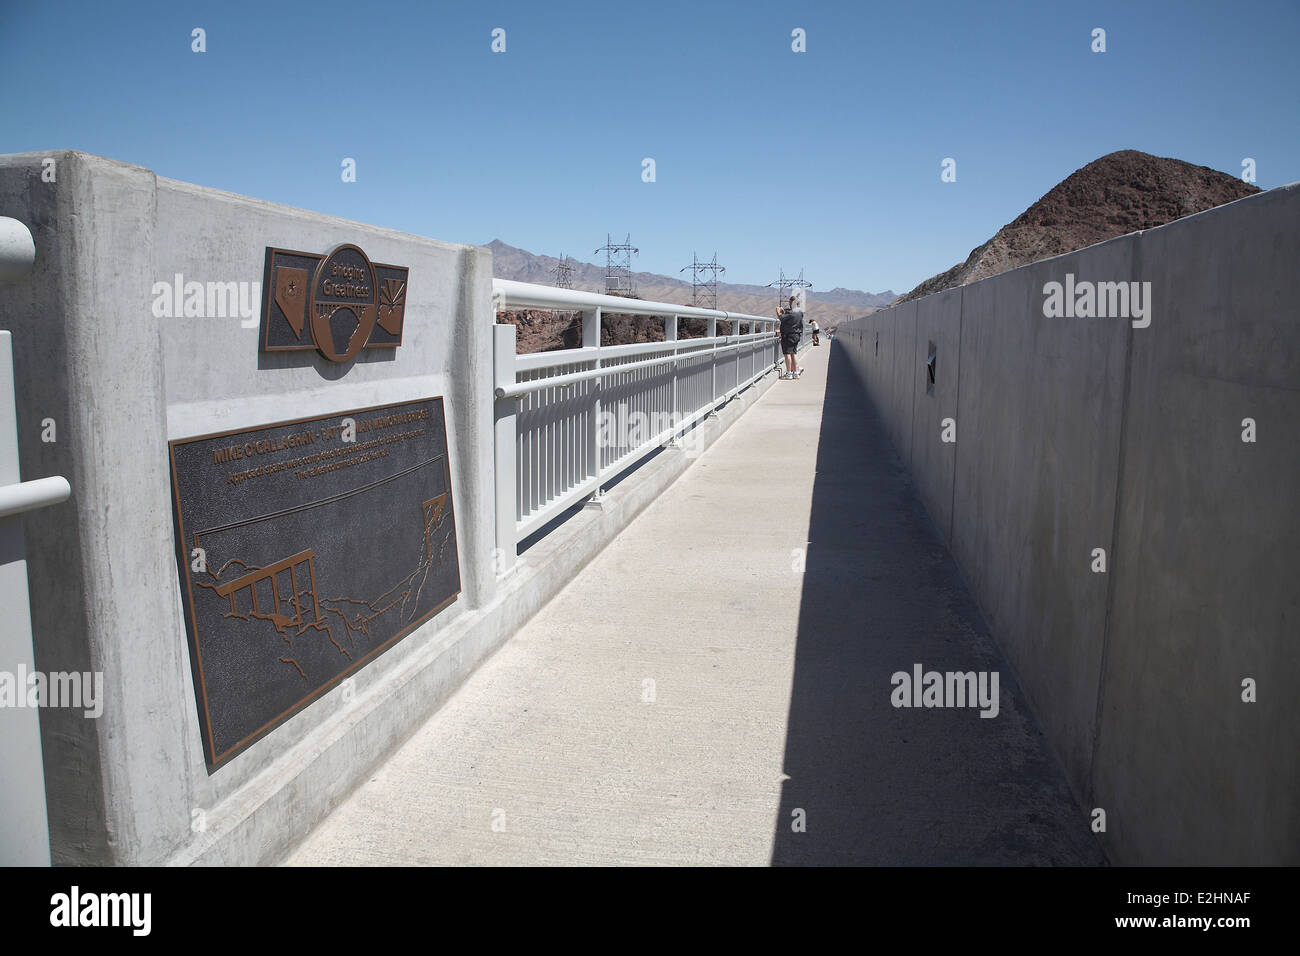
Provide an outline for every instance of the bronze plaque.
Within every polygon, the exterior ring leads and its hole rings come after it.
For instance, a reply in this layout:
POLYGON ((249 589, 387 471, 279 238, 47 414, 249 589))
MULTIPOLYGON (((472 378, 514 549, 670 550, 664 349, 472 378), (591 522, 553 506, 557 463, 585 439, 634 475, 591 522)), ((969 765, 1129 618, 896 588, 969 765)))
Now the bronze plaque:
POLYGON ((261 328, 262 350, 267 352, 315 349, 332 362, 347 362, 365 348, 395 348, 401 344, 409 268, 371 262, 359 247, 346 243, 323 255, 267 247, 263 288, 264 292, 261 328))
POLYGON ((461 590, 442 398, 434 398, 173 441, 169 445, 181 585, 199 718, 210 772, 359 669, 453 601, 461 590))

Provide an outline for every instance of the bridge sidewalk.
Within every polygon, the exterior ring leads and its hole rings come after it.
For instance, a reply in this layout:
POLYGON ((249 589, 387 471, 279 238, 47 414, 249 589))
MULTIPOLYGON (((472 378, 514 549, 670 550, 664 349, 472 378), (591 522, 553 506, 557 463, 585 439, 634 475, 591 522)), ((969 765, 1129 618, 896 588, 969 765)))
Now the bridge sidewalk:
POLYGON ((1098 863, 1102 858, 1008 671, 846 363, 825 346, 806 352, 808 370, 799 382, 778 382, 678 480, 471 678, 404 746, 305 840, 287 862, 295 865, 442 864, 1098 863), (975 710, 894 709, 889 676, 916 663, 942 670, 1001 669, 1001 706, 996 719, 981 719, 975 710))

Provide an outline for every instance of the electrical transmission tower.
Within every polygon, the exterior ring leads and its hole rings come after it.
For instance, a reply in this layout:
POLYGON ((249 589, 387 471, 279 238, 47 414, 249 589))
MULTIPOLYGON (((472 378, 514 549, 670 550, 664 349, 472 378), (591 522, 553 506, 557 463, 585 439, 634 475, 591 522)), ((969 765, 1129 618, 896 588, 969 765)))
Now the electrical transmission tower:
POLYGON ((692 271, 693 276, 693 305, 697 307, 717 309, 717 292, 718 274, 725 271, 725 267, 718 265, 716 251, 711 261, 701 261, 693 252, 693 264, 683 268, 680 272, 692 271))
POLYGON ((605 251, 607 259, 605 294, 628 297, 635 297, 635 289, 632 282, 630 266, 632 254, 639 254, 639 250, 630 245, 630 233, 621 244, 614 243, 611 236, 607 233, 607 244, 594 252, 605 251))
POLYGON ((777 288, 778 306, 785 306, 791 294, 790 290, 795 288, 807 289, 812 287, 812 283, 804 279, 804 271, 802 267, 797 278, 785 276, 783 270, 779 270, 779 278, 776 282, 770 283, 767 286, 777 288))
POLYGON ((562 254, 557 263, 554 272, 555 282, 556 288, 569 289, 573 288, 572 274, 574 269, 572 262, 567 255, 562 254))

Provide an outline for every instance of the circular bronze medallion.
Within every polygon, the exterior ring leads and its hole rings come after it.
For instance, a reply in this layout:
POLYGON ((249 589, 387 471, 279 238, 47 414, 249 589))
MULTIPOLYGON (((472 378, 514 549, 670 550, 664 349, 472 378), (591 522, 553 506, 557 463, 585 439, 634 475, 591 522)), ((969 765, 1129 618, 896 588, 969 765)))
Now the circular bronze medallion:
POLYGON ((365 253, 356 245, 346 244, 333 249, 318 266, 312 279, 308 313, 314 343, 325 357, 336 362, 345 362, 355 357, 366 344, 376 322, 378 301, 374 268, 365 253), (344 335, 348 336, 342 349, 337 343, 344 335))

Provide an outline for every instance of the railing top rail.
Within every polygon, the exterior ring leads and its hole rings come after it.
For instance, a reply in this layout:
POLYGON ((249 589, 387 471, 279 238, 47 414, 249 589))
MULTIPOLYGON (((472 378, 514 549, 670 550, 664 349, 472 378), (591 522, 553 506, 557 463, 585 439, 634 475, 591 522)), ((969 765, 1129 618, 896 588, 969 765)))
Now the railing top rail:
POLYGON ((498 308, 512 307, 579 310, 598 307, 603 310, 636 315, 660 315, 690 318, 714 318, 725 321, 760 322, 773 326, 777 322, 775 318, 636 299, 493 278, 494 299, 498 308))
MULTIPOLYGON (((513 398, 529 393, 588 380, 606 378, 642 369, 671 364, 680 364, 704 356, 719 356, 745 348, 763 348, 762 344, 752 338, 747 336, 710 350, 647 358, 618 365, 597 368, 511 383, 504 382, 495 386, 494 393, 497 399, 513 398)), ((554 355, 563 353, 537 353, 554 355)))
MULTIPOLYGON (((730 345, 750 343, 772 338, 771 331, 751 334, 680 339, 670 341, 635 343, 613 346, 592 347, 519 354, 515 355, 515 372, 525 372, 572 364, 587 363, 600 360, 605 362, 671 352, 686 360, 712 355, 716 350, 730 345)), ((615 371, 619 369, 619 365, 605 365, 608 370, 615 371)))
POLYGON ((26 511, 35 510, 59 503, 70 497, 71 487, 67 479, 60 476, 49 477, 0 486, 0 518, 6 518, 26 511))

